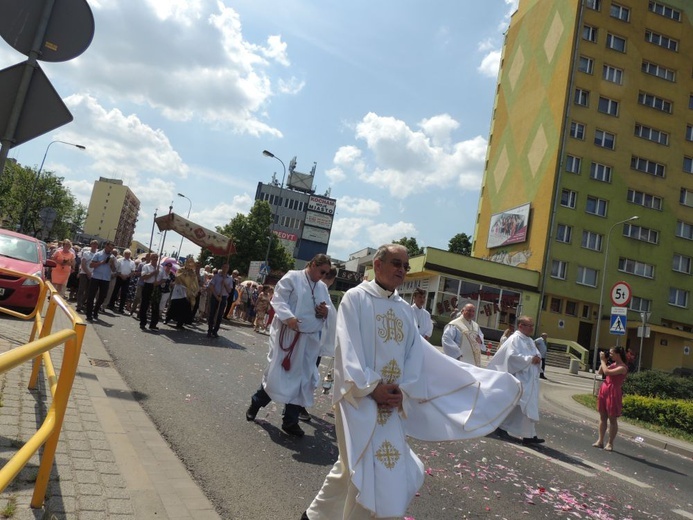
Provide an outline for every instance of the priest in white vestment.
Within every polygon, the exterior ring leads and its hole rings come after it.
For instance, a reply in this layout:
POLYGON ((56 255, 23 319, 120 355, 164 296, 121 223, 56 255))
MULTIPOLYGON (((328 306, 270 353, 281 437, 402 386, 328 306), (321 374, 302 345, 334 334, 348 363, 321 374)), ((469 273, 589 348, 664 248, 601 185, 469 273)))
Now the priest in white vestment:
POLYGON ((414 313, 415 320, 420 334, 423 338, 427 340, 431 337, 433 330, 433 322, 430 314, 426 308, 424 307, 426 299, 426 291, 420 288, 416 288, 413 295, 414 302, 411 306, 414 313))
POLYGON ((528 445, 544 443, 544 439, 538 438, 536 434, 536 424, 539 420, 539 393, 540 389, 541 357, 537 348, 532 338, 534 327, 533 319, 528 316, 522 316, 517 320, 518 328, 501 346, 487 366, 488 369, 510 373, 522 382, 523 391, 521 399, 496 432, 501 438, 510 439, 509 433, 521 438, 523 443, 528 445))
POLYGON ((442 354, 421 337, 410 306, 397 294, 396 288, 401 285, 409 268, 407 250, 403 246, 390 244, 379 248, 374 257, 375 280, 363 283, 347 292, 341 302, 337 317, 337 342, 335 356, 335 383, 333 400, 339 456, 318 494, 302 517, 312 520, 399 518, 404 515, 410 502, 424 481, 424 466, 407 444, 407 436, 428 441, 460 440, 484 436, 494 431, 517 402, 521 394, 521 384, 509 374, 484 370, 457 361, 442 354))
POLYGON ((305 269, 289 271, 277 283, 271 303, 275 311, 270 331, 268 365, 264 373, 261 386, 251 399, 251 404, 246 413, 246 420, 253 421, 261 408, 273 401, 286 404, 282 428, 288 434, 301 437, 305 434, 298 424, 301 409, 313 406, 314 392, 319 380, 319 374, 316 362, 321 348, 320 333, 330 312, 334 313, 327 286, 320 280, 330 272, 331 261, 325 254, 319 254, 314 257, 305 269))
POLYGON ((449 356, 461 361, 481 367, 481 352, 486 350, 484 343, 484 336, 478 324, 474 319, 476 312, 476 308, 474 304, 468 303, 463 308, 459 317, 453 320, 446 325, 442 336, 442 345, 445 353, 449 356))

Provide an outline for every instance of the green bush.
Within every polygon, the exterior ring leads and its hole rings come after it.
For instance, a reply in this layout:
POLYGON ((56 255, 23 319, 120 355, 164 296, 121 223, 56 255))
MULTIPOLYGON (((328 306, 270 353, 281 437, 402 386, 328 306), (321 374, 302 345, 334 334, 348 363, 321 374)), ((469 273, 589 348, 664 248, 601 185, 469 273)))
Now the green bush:
POLYGON ((693 378, 681 377, 650 370, 638 373, 629 374, 624 383, 622 389, 624 394, 644 396, 663 399, 676 399, 693 400, 693 378))
POLYGON ((689 400, 675 399, 663 399, 640 396, 628 395, 623 396, 623 415, 629 418, 636 419, 659 425, 678 429, 689 432, 693 431, 693 402, 689 400))

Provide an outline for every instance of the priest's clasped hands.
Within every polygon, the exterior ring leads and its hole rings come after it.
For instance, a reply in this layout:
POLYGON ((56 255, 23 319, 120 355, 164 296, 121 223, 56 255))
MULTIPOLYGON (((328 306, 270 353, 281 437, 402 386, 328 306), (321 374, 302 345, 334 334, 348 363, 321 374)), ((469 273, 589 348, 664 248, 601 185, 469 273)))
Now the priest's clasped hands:
POLYGON ((402 403, 403 395, 398 384, 379 383, 370 395, 376 402, 380 408, 399 408, 402 403))

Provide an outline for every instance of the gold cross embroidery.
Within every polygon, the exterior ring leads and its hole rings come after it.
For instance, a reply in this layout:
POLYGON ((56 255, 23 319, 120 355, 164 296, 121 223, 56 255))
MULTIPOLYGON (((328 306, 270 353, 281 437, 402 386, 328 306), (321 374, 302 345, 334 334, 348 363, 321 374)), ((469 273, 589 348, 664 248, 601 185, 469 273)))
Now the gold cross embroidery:
POLYGON ((378 408, 377 418, 377 422, 380 426, 384 426, 387 422, 392 414, 392 409, 388 408, 378 408))
POLYGON ((385 441, 376 452, 375 456, 387 469, 391 469, 395 467, 400 457, 399 451, 389 442, 385 441))
POLYGON ((401 374, 401 370, 398 365, 395 359, 393 359, 385 365, 383 367, 381 370, 381 375, 384 383, 388 384, 392 384, 397 383, 401 374))
POLYGON ((377 334, 386 342, 390 340, 393 340, 398 343, 402 342, 404 338, 403 327, 403 321, 397 316, 391 307, 385 314, 376 315, 376 321, 381 324, 377 334))

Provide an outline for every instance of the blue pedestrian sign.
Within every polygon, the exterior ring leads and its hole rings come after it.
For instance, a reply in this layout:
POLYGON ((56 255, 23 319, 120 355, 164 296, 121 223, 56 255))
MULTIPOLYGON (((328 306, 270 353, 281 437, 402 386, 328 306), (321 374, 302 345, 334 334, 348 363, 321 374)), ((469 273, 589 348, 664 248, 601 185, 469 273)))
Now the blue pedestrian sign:
POLYGON ((609 333, 615 335, 625 335, 627 323, 627 316, 623 315, 611 314, 610 327, 609 333))

